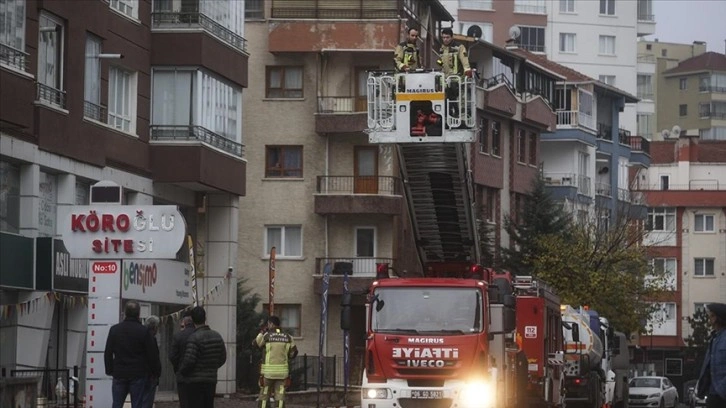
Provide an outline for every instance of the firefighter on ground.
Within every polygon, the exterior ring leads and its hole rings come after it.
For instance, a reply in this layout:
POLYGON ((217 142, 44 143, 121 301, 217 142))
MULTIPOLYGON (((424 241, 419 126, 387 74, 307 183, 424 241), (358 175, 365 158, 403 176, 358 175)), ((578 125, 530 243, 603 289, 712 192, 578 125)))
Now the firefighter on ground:
POLYGON ((409 28, 408 31, 407 40, 397 45, 394 52, 394 61, 397 72, 407 72, 421 68, 422 68, 420 51, 417 46, 418 36, 418 30, 414 28, 409 28))
POLYGON ((467 51, 465 47, 454 42, 453 37, 453 32, 451 28, 444 28, 441 32, 442 45, 439 51, 439 58, 437 62, 441 67, 442 71, 446 76, 453 75, 457 75, 461 76, 465 75, 470 77, 472 73, 469 62, 467 51))
POLYGON ((298 352, 292 337, 280 329, 280 319, 276 316, 270 316, 267 321, 267 326, 259 333, 254 341, 255 345, 263 349, 263 358, 261 368, 261 389, 258 401, 258 407, 263 408, 268 408, 269 400, 274 391, 275 397, 275 408, 284 408, 285 391, 286 381, 289 375, 289 360, 294 358, 298 352))

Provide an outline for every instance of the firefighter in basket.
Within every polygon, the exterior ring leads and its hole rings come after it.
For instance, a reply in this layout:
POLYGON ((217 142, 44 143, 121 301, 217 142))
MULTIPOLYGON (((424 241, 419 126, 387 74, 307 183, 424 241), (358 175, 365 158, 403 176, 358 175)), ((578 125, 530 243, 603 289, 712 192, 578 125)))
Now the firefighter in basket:
POLYGON ((298 351, 291 336, 280 329, 280 319, 276 316, 270 316, 267 321, 267 326, 259 333, 254 341, 255 345, 263 349, 263 361, 261 367, 260 383, 261 388, 258 400, 258 408, 268 408, 270 399, 273 393, 275 398, 275 408, 284 408, 285 389, 289 384, 289 362, 297 356, 298 351))
MULTIPOLYGON (((451 28, 444 28, 441 32, 441 37, 442 45, 440 49, 437 62, 445 76, 449 77, 453 75, 463 78, 462 76, 471 77, 473 73, 469 63, 468 54, 465 46, 457 43, 453 40, 453 32, 451 28)), ((447 86, 446 91, 446 98, 450 101, 456 101, 459 96, 459 87, 447 86)), ((449 114, 459 117, 459 107, 457 103, 450 103, 449 110, 449 114)))
POLYGON ((394 51, 394 60, 396 72, 407 72, 422 68, 420 51, 417 46, 418 36, 418 30, 414 28, 409 28, 408 31, 407 40, 397 45, 394 51))

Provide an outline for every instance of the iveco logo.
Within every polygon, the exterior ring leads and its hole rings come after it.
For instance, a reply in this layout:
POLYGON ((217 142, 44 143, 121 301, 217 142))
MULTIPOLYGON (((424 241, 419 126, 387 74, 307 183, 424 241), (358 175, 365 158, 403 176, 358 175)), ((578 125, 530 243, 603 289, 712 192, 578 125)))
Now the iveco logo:
POLYGON ((408 343, 413 344, 444 344, 444 339, 442 338, 408 338, 408 343))

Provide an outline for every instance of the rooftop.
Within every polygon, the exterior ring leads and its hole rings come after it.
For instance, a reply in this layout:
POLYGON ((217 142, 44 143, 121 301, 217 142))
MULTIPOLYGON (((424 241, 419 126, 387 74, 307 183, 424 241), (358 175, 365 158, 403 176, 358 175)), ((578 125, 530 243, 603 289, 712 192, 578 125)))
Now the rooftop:
POLYGON ((707 71, 726 71, 726 55, 724 54, 713 52, 706 52, 706 53, 681 61, 677 66, 664 72, 664 75, 680 74, 685 73, 693 73, 707 71))

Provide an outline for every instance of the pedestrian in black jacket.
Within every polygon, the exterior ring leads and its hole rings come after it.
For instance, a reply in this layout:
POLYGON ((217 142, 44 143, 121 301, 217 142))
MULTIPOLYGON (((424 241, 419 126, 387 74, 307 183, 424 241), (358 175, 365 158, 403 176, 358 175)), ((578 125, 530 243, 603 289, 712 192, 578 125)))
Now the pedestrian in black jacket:
POLYGON ((131 394, 131 408, 140 408, 147 380, 152 374, 161 371, 158 349, 150 332, 140 321, 140 307, 138 301, 130 300, 125 305, 125 320, 111 327, 107 339, 104 355, 105 370, 106 374, 113 377, 112 388, 113 408, 122 408, 127 395, 131 394))
POLYGON ((214 408, 214 398, 217 380, 217 371, 226 361, 226 349, 224 341, 219 333, 211 329, 206 324, 206 312, 200 305, 191 310, 191 316, 196 330, 188 338, 184 354, 179 365, 177 381, 184 383, 188 389, 189 399, 189 406, 197 408, 214 408))
POLYGON ((177 390, 180 404, 180 408, 193 408, 188 405, 188 389, 181 380, 180 382, 181 376, 178 372, 179 365, 185 351, 188 338, 195 330, 190 314, 187 310, 183 316, 181 322, 181 330, 173 336, 171 348, 169 354, 169 358, 172 364, 174 371, 177 376, 177 390))

